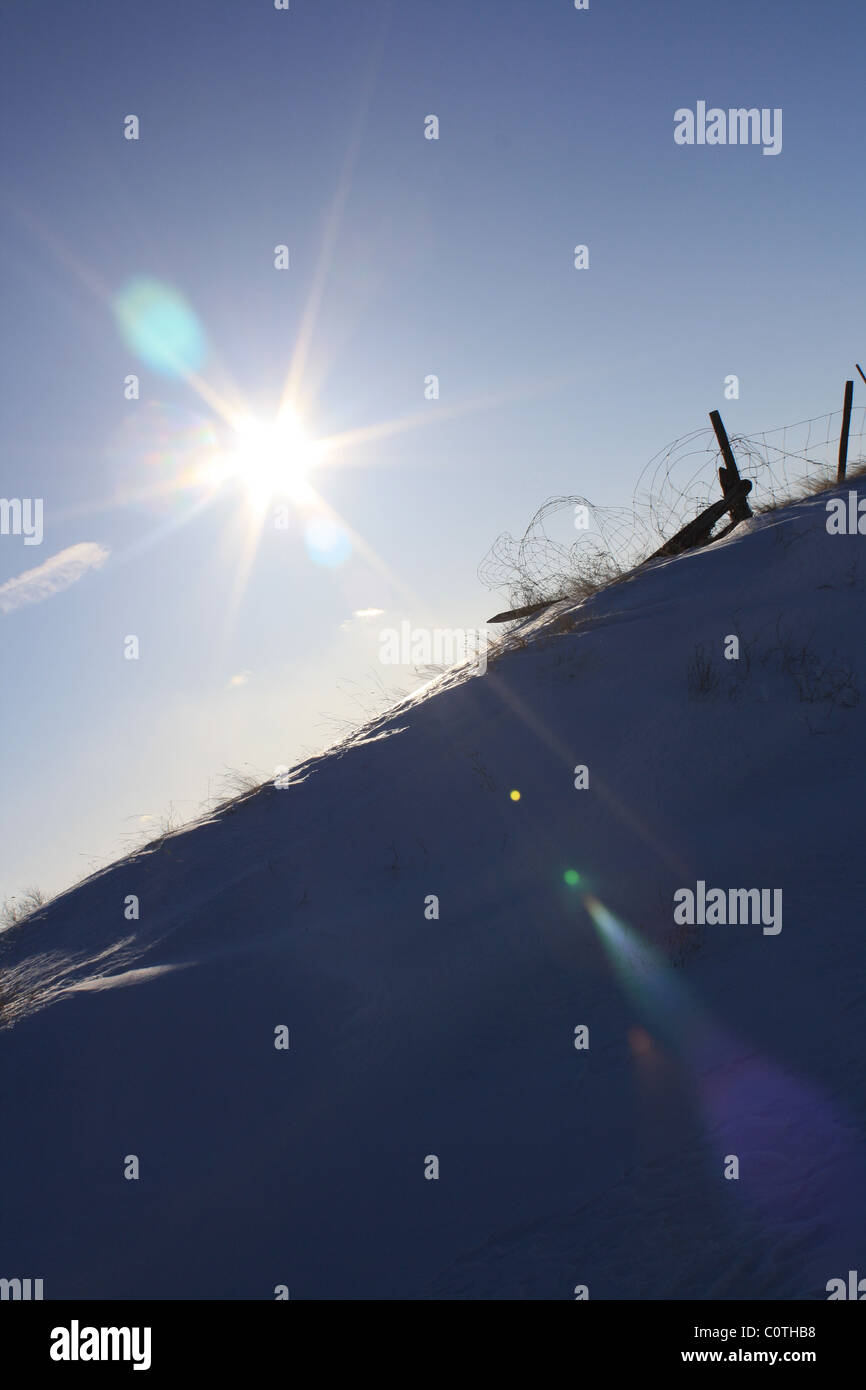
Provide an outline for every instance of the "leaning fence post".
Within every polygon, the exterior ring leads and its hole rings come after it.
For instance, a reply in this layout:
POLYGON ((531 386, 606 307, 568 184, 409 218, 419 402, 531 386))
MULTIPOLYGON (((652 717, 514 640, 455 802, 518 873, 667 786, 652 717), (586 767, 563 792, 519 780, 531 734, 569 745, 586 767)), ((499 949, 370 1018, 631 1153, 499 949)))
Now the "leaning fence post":
POLYGON ((837 475, 837 482, 844 481, 846 474, 847 458, 853 394, 853 380, 847 380, 845 386, 841 431, 840 436, 837 475))
MULTIPOLYGON (((708 413, 727 467, 719 470, 720 483, 725 494, 732 490, 741 480, 725 427, 718 411, 714 410, 708 413)), ((751 510, 743 495, 731 508, 732 519, 739 522, 752 516, 751 510)))

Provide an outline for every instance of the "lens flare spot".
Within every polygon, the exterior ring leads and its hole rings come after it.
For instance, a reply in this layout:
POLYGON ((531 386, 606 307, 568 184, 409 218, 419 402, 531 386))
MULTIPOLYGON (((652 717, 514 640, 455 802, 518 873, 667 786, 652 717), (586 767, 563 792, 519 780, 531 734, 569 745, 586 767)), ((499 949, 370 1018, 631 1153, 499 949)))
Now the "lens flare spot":
POLYGON ((207 355, 206 338, 197 316, 179 292, 151 278, 137 277, 124 286, 115 298, 114 311, 120 332, 129 348, 152 370, 167 377, 181 377, 200 368, 207 355))
POLYGON ((305 530, 305 543, 309 554, 314 563, 327 568, 335 568, 341 566, 350 556, 352 549, 350 538, 344 528, 329 518, 316 518, 307 523, 305 530))
POLYGON ((519 790, 512 790, 509 795, 510 795, 510 799, 514 802, 521 800, 521 794, 519 790))
POLYGON ((580 881, 580 875, 576 870, 569 868, 564 873, 563 877, 566 884, 570 886, 577 886, 580 881))
POLYGON ((652 1037, 643 1027, 636 1025, 628 1029, 628 1044, 633 1054, 637 1057, 645 1057, 655 1052, 655 1046, 652 1037))
POLYGON ((110 451, 111 456, 123 457, 124 466, 115 470, 114 495, 119 504, 141 506, 157 514, 182 514, 195 505, 213 489, 209 473, 219 455, 220 440, 213 423, 199 412, 171 403, 153 400, 141 404, 124 418, 110 451))

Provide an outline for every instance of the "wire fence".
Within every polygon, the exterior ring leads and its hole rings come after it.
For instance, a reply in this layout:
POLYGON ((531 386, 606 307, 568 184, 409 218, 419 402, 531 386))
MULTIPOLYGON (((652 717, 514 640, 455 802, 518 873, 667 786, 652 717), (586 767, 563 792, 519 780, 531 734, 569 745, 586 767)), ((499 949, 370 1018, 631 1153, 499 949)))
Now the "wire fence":
MULTIPOLYGON (((520 538, 502 532, 479 564, 478 577, 490 589, 506 591, 513 606, 532 604, 561 594, 579 597, 634 567, 719 496, 720 448, 713 429, 708 427, 677 438, 654 456, 640 473, 630 507, 601 507, 578 495, 561 495, 545 500, 520 538)), ((753 482, 749 503, 756 511, 773 507, 835 481, 842 411, 838 411, 752 435, 729 436, 741 477, 753 482)), ((849 438, 848 471, 853 472, 866 464, 866 405, 852 411, 849 438)))

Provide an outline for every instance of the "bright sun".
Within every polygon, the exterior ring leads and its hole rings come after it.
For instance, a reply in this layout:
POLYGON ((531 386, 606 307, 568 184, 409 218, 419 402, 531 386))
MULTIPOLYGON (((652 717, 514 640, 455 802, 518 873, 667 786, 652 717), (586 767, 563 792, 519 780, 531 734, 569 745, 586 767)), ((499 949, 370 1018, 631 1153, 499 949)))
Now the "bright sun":
POLYGON ((264 422, 249 418, 239 420, 234 426, 235 442, 226 459, 226 471, 230 477, 236 477, 246 491, 250 502, 256 508, 265 508, 272 499, 279 497, 299 499, 309 492, 308 475, 316 461, 314 447, 295 415, 284 411, 275 421, 264 422))

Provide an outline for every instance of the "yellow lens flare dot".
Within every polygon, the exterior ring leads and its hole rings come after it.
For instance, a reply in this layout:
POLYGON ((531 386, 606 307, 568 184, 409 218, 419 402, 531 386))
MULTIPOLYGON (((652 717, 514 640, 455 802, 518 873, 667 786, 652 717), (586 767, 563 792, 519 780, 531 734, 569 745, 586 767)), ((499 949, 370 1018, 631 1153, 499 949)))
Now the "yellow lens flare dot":
POLYGON ((515 802, 521 800, 521 794, 519 790, 512 790, 510 793, 510 799, 515 802))

